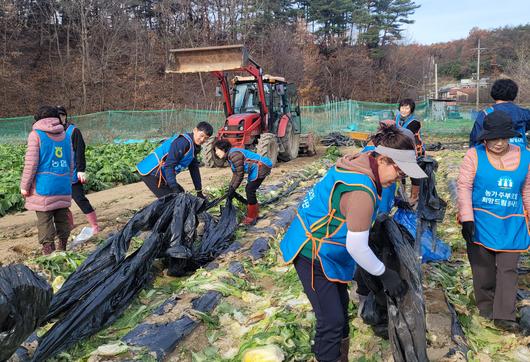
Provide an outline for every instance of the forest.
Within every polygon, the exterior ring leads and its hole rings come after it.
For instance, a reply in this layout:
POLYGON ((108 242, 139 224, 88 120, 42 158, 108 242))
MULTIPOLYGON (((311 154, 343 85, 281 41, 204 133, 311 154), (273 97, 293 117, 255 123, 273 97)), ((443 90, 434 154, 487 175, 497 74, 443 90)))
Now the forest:
POLYGON ((438 63, 440 82, 473 77, 475 72, 477 40, 487 49, 481 56, 481 77, 511 76, 521 84, 520 101, 530 101, 529 82, 530 76, 530 24, 489 30, 473 28, 466 39, 429 45, 411 44, 404 32, 404 26, 413 21, 412 16, 419 5, 409 0, 124 0, 5 0, 0 3, 0 118, 32 114, 41 103, 62 104, 76 114, 118 109, 137 110, 189 107, 200 108, 215 101, 213 78, 207 74, 171 75, 164 73, 169 49, 234 44, 245 44, 253 57, 267 73, 283 76, 297 85, 303 104, 317 104, 332 100, 351 99, 364 101, 393 102, 404 97, 423 98, 432 92, 434 80, 434 62, 438 63))

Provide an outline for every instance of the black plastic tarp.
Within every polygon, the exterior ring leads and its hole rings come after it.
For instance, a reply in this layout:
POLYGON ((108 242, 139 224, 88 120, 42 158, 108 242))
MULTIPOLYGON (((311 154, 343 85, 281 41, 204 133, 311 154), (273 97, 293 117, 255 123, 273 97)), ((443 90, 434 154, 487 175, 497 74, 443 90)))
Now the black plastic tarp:
POLYGON ((25 339, 35 330, 45 317, 49 307, 53 294, 51 286, 43 279, 26 266, 19 264, 15 264, 4 267, 0 267, 0 361, 7 360, 16 350, 25 339))
POLYGON ((387 310, 388 328, 388 334, 394 359, 397 362, 427 361, 426 346, 426 333, 425 310, 420 271, 420 261, 414 249, 414 239, 405 228, 397 223, 385 213, 378 216, 370 233, 369 245, 376 255, 381 259, 385 266, 398 272, 403 280, 407 281, 408 291, 402 298, 392 298, 385 294, 379 278, 371 275, 362 269, 358 270, 362 279, 371 292, 369 299, 372 305, 366 307, 362 314, 363 318, 368 324, 379 325, 384 322, 385 318, 384 314, 387 310))
POLYGON ((355 144, 355 140, 341 133, 337 132, 331 132, 320 140, 320 144, 327 146, 354 146, 355 144))
POLYGON ((416 242, 415 249, 420 256, 421 238, 425 230, 430 230, 432 237, 432 245, 435 246, 436 242, 436 231, 437 223, 443 221, 447 205, 446 201, 440 198, 436 189, 436 182, 435 173, 438 167, 438 164, 432 157, 426 156, 419 159, 418 163, 428 176, 427 178, 420 179, 420 189, 418 202, 416 211, 418 223, 417 227, 416 242))
POLYGON ((32 360, 41 361, 54 355, 81 340, 95 333, 114 322, 123 312, 135 297, 153 277, 152 263, 157 257, 164 256, 169 247, 180 250, 179 258, 173 263, 181 268, 199 267, 211 260, 229 245, 229 241, 236 226, 236 211, 230 202, 226 205, 217 224, 207 213, 202 216, 209 221, 202 239, 205 244, 204 249, 195 239, 198 220, 205 207, 205 201, 185 193, 169 195, 154 202, 134 215, 122 230, 111 237, 92 254, 86 260, 66 281, 61 289, 54 298, 47 319, 60 318, 42 338, 32 360), (151 231, 141 247, 127 256, 131 239, 141 231, 151 231), (191 259, 197 256, 201 257, 199 262, 191 259), (221 224, 223 230, 218 230, 221 224))
MULTIPOLYGON (((219 221, 216 221, 213 216, 207 213, 203 213, 199 216, 204 223, 204 234, 200 240, 192 237, 188 237, 183 239, 173 239, 166 251, 169 261, 168 274, 174 276, 180 276, 195 270, 199 267, 204 265, 214 259, 231 245, 231 237, 238 226, 236 215, 236 209, 230 204, 222 209, 219 221)), ((186 229, 187 232, 195 232, 196 225, 189 225, 186 229)))

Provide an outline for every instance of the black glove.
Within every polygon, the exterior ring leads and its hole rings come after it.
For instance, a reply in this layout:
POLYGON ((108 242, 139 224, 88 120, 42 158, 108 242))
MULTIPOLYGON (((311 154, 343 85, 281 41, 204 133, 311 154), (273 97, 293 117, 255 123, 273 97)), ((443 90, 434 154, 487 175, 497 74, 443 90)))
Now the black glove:
POLYGON ((234 198, 236 193, 236 189, 231 186, 229 186, 227 196, 227 200, 231 200, 230 201, 234 198))
POLYGON ((470 243, 473 242, 475 229, 474 221, 464 221, 466 222, 462 222, 462 235, 465 240, 470 243))
POLYGON ((398 273, 388 268, 385 268, 385 272, 381 275, 379 277, 383 285, 385 292, 391 297, 399 297, 403 296, 406 292, 408 288, 406 282, 402 280, 398 273))
POLYGON ((206 197, 203 193, 202 190, 200 190, 196 192, 197 197, 201 198, 202 199, 206 199, 206 197))

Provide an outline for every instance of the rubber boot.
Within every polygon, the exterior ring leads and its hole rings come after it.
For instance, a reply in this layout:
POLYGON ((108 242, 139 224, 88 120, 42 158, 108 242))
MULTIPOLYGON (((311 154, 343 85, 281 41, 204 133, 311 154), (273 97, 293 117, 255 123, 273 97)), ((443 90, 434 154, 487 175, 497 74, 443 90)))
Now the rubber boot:
POLYGON ((96 214, 94 210, 92 213, 86 214, 86 217, 91 226, 93 230, 93 235, 94 235, 100 232, 96 214))
POLYGON ((247 216, 243 219, 243 224, 248 225, 254 225, 256 222, 258 217, 259 209, 259 208, 258 204, 249 204, 247 207, 247 216))
POLYGON ((348 358, 350 342, 350 338, 348 337, 344 338, 343 338, 341 342, 341 347, 340 352, 341 350, 341 355, 339 361, 342 362, 348 362, 348 358))
POLYGON ((67 216, 71 231, 73 229, 75 225, 74 226, 74 221, 73 214, 69 208, 67 211, 67 216))
POLYGON ((54 242, 49 242, 47 243, 43 243, 42 246, 42 252, 44 255, 48 255, 55 251, 55 246, 54 242))
POLYGON ((59 241, 57 245, 57 250, 62 251, 66 251, 67 241, 67 239, 62 239, 64 240, 59 240, 59 241))

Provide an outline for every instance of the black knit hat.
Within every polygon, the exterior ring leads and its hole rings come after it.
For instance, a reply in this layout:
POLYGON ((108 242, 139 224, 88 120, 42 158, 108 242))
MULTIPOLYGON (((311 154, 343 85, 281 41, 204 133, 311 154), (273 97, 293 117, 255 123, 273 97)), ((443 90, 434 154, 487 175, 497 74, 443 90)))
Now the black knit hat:
POLYGON ((512 119, 506 112, 500 111, 495 111, 485 116, 483 124, 483 129, 479 135, 478 140, 507 139, 521 135, 513 127, 512 119))
POLYGON ((59 115, 63 115, 67 116, 67 112, 64 106, 57 106, 57 111, 59 115))

